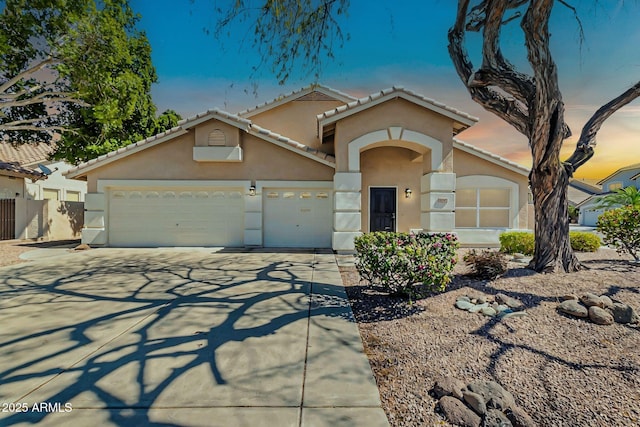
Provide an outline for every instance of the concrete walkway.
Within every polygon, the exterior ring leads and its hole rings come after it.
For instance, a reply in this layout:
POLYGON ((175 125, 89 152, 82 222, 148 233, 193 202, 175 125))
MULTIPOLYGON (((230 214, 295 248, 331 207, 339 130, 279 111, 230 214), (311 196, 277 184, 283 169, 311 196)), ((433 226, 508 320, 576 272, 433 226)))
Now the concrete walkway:
POLYGON ((84 252, 44 252, 27 263, 0 268, 0 411, 0 425, 140 426, 145 425, 233 426, 384 426, 388 425, 333 254, 317 254, 301 252, 242 252, 205 249, 95 249, 84 252))

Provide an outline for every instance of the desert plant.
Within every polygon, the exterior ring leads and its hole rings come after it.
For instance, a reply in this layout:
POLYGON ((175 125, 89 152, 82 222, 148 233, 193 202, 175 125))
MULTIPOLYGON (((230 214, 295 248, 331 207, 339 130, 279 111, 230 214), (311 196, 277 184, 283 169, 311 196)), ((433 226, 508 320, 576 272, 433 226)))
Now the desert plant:
POLYGON ((629 253, 636 261, 640 261, 640 207, 630 205, 604 212, 599 218, 597 224, 597 230, 603 234, 605 244, 615 247, 619 253, 629 253))
POLYGON ((635 186, 629 186, 625 188, 619 189, 610 194, 596 198, 597 203, 595 207, 597 209, 606 208, 604 209, 626 206, 631 206, 640 207, 640 192, 635 186))
POLYGON ((450 233, 423 233, 415 234, 392 232, 373 232, 361 235, 355 239, 356 259, 356 267, 361 277, 371 284, 380 286, 391 294, 407 296, 413 298, 422 297, 433 291, 443 291, 451 280, 451 273, 457 261, 456 252, 458 245, 457 237, 450 233))
POLYGON ((499 237, 500 243, 501 244, 500 251, 502 252, 511 254, 516 253, 521 253, 525 255, 533 255, 535 247, 535 239, 533 233, 525 231, 510 231, 502 233, 499 237))
POLYGON ((478 252, 475 250, 470 250, 464 257, 464 261, 472 270, 471 275, 483 279, 493 280, 503 274, 507 271, 507 260, 504 253, 495 251, 485 250, 478 252))
POLYGON ((593 252, 597 251, 601 244, 600 238, 596 235, 590 232, 570 231, 570 240, 571 246, 574 251, 585 252, 593 252))
POLYGON ((570 205, 568 207, 568 212, 569 218, 571 223, 577 223, 577 222, 579 218, 579 210, 576 206, 570 205))

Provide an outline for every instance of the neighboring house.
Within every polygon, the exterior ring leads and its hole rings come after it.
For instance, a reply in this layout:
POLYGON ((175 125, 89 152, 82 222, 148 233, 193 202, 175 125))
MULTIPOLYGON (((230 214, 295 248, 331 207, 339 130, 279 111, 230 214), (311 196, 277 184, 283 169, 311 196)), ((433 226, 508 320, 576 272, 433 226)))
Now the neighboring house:
POLYGON ((312 86, 236 114, 214 109, 181 121, 177 127, 82 164, 68 171, 66 177, 88 181, 83 243, 116 246, 246 246, 332 248, 338 251, 354 250, 354 238, 364 232, 379 230, 412 231, 456 231, 464 244, 496 245, 499 233, 508 229, 532 229, 534 212, 529 202, 527 168, 453 138, 476 122, 477 118, 398 86, 359 99, 324 86, 312 86))
POLYGON ((640 189, 640 163, 636 163, 619 169, 610 175, 596 183, 602 186, 602 192, 592 196, 578 204, 579 212, 579 224, 587 226, 596 226, 598 217, 604 212, 604 209, 596 208, 599 198, 620 189, 632 186, 640 189))
POLYGON ((2 228, 0 239, 14 239, 39 238, 58 239, 73 238, 79 235, 82 226, 83 208, 82 202, 86 193, 86 183, 66 178, 61 174, 71 168, 69 164, 47 160, 52 149, 48 144, 26 144, 15 147, 7 143, 0 142, 0 197, 3 207, 0 217, 2 228))

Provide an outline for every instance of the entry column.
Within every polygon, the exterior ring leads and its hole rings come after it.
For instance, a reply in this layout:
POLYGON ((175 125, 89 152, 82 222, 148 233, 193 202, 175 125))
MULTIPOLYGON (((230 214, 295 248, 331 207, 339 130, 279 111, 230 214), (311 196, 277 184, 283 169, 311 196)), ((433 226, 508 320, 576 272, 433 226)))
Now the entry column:
POLYGON ((362 184, 361 173, 357 172, 344 172, 334 174, 334 227, 332 238, 332 248, 337 251, 355 251, 354 239, 361 234, 361 188, 362 184))
POLYGON ((422 176, 421 181, 421 226, 425 231, 446 232, 450 232, 454 230, 455 226, 455 195, 456 173, 432 172, 422 176))

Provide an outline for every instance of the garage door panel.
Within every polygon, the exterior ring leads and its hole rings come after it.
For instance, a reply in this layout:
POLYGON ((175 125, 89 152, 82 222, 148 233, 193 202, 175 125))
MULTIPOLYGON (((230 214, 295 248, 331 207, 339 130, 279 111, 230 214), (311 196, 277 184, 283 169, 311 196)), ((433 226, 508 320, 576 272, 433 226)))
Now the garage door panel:
POLYGON ((333 201, 330 190, 316 189, 274 189, 265 189, 263 196, 263 209, 264 245, 268 247, 283 247, 324 248, 331 247, 331 238, 333 226, 333 201))
POLYGON ((135 189, 111 191, 109 211, 109 243, 114 246, 242 246, 244 239, 244 202, 241 189, 210 189, 206 191, 199 189, 135 189))

